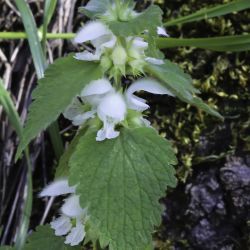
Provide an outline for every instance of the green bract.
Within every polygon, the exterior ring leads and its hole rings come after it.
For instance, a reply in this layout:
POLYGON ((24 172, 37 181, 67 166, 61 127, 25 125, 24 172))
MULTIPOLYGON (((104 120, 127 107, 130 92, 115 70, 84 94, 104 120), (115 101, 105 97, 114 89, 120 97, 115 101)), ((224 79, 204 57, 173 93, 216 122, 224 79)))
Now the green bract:
POLYGON ((212 115, 213 115, 222 120, 224 118, 216 111, 203 102, 202 100, 194 95, 200 93, 199 90, 195 89, 192 84, 192 80, 190 76, 183 72, 176 64, 172 63, 168 60, 165 60, 165 64, 161 65, 156 65, 148 64, 147 68, 150 73, 154 76, 160 79, 165 86, 170 90, 181 100, 197 107, 212 115))

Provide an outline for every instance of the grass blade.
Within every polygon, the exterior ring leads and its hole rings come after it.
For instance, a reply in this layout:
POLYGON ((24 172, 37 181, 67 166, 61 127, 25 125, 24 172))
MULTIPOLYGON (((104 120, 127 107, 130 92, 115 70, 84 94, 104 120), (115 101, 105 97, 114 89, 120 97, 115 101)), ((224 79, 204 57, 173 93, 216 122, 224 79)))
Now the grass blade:
MULTIPOLYGON (((31 214, 33 194, 32 183, 32 166, 31 164, 28 150, 26 148, 25 153, 25 155, 27 163, 28 168, 27 175, 27 184, 26 189, 24 195, 24 208, 22 212, 21 221, 19 231, 17 235, 16 246, 17 250, 21 249, 25 242, 31 214)), ((13 103, 7 90, 5 90, 2 80, 0 78, 0 103, 3 107, 3 109, 6 113, 11 124, 19 137, 20 139, 22 136, 22 127, 20 119, 18 114, 13 103)))
POLYGON ((11 124, 20 138, 22 135, 22 127, 20 119, 18 114, 13 103, 7 90, 5 90, 2 79, 0 79, 0 103, 6 113, 11 124))
POLYGON ((206 38, 190 38, 186 39, 180 38, 158 38, 157 40, 157 44, 160 49, 170 48, 182 46, 194 47, 216 51, 233 51, 231 52, 238 51, 245 51, 250 50, 250 34, 245 34, 247 35, 227 36, 218 37, 206 38))
POLYGON ((174 19, 169 21, 164 24, 166 27, 176 25, 178 25, 191 22, 209 18, 216 17, 239 11, 250 8, 250 1, 248 0, 236 0, 238 1, 234 1, 216 6, 211 8, 205 8, 198 11, 190 15, 185 16, 174 19))
POLYGON ((44 71, 46 67, 46 61, 39 40, 37 28, 31 11, 28 5, 25 1, 26 0, 15 0, 17 6, 21 14, 23 23, 27 34, 30 48, 38 78, 42 78, 44 75, 44 71))
MULTIPOLYGON (((23 22, 28 39, 31 52, 37 75, 39 79, 43 77, 44 75, 44 70, 46 69, 47 65, 42 47, 39 40, 37 27, 31 11, 29 7, 29 6, 25 0, 15 0, 17 6, 21 14, 23 22)), ((63 152, 64 151, 61 137, 59 133, 58 124, 52 124, 49 129, 49 133, 51 138, 51 140, 57 159, 59 159, 63 152)), ((48 18, 49 18, 51 14, 52 13, 48 14, 48 18)))
POLYGON ((47 29, 53 15, 56 7, 57 1, 58 0, 46 0, 45 3, 44 10, 43 25, 43 29, 42 46, 44 51, 45 51, 46 45, 47 33, 47 29))

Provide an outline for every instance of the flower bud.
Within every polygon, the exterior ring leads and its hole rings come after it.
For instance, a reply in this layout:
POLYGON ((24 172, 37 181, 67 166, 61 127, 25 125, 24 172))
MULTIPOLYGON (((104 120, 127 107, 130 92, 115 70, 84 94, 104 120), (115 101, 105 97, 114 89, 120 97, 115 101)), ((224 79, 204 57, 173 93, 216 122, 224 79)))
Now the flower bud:
POLYGON ((113 51, 113 52, 111 56, 111 57, 113 61, 114 66, 119 69, 122 73, 123 74, 125 74, 125 68, 127 60, 127 55, 126 51, 122 46, 118 45, 117 45, 113 51))
POLYGON ((107 56, 103 56, 101 59, 101 62, 100 62, 102 69, 103 67, 104 72, 105 72, 111 68, 112 64, 112 60, 107 56))

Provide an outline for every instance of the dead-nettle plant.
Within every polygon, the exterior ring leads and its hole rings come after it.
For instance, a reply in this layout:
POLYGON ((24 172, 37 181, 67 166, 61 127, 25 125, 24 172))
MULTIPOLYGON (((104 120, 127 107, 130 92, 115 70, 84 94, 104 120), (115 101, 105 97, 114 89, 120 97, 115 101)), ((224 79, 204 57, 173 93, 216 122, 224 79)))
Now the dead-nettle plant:
POLYGON ((74 42, 80 44, 85 43, 85 50, 59 59, 49 66, 33 94, 33 102, 30 108, 22 140, 18 150, 19 156, 32 139, 45 129, 62 114, 80 129, 60 160, 54 181, 40 193, 40 197, 70 194, 49 226, 41 227, 30 239, 33 249, 38 244, 42 244, 43 236, 56 249, 69 249, 73 246, 86 244, 90 241, 95 242, 102 248, 108 247, 112 250, 152 249, 152 233, 161 220, 162 207, 158 200, 164 196, 167 186, 172 188, 176 186, 175 170, 173 166, 177 163, 174 151, 169 142, 158 134, 144 115, 144 111, 150 108, 146 101, 135 93, 141 91, 178 98, 187 103, 195 106, 222 120, 222 116, 196 96, 199 92, 192 84, 192 78, 175 64, 166 59, 156 46, 156 39, 160 36, 168 36, 162 24, 162 10, 157 6, 152 5, 142 13, 135 12, 133 1, 92 0, 79 10, 93 20, 79 29, 74 42), (126 83, 122 80, 126 78, 126 83))

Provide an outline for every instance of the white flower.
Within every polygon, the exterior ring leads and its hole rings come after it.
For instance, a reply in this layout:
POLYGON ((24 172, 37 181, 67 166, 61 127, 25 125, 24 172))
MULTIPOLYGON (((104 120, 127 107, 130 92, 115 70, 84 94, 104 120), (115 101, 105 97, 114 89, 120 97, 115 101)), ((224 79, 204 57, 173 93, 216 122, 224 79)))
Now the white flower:
POLYGON ((129 87, 125 93, 127 104, 129 109, 135 110, 141 112, 149 108, 149 104, 146 104, 146 100, 143 99, 134 95, 134 93, 141 90, 155 94, 159 94, 161 95, 166 94, 172 96, 174 96, 168 89, 163 86, 157 81, 153 79, 149 78, 144 78, 136 81, 129 87))
POLYGON ((73 246, 77 245, 84 240, 85 234, 84 224, 86 220, 87 212, 86 214, 86 209, 81 209, 79 201, 79 196, 74 194, 75 192, 75 187, 69 187, 67 179, 62 179, 55 181, 43 189, 43 190, 39 195, 40 197, 49 196, 57 196, 65 194, 71 194, 71 196, 65 200, 64 204, 61 208, 61 216, 57 218, 50 223, 51 227, 55 230, 55 235, 60 236, 67 235, 66 237, 65 244, 69 244, 73 246), (77 226, 73 227, 73 222, 74 220, 77 226))
POLYGON ((126 111, 126 104, 121 94, 117 93, 111 93, 105 97, 100 103, 97 110, 98 116, 103 123, 103 127, 102 129, 98 131, 96 139, 98 141, 102 141, 106 139, 111 139, 115 138, 119 136, 119 132, 115 130, 116 123, 117 124, 125 119, 126 111))
MULTIPOLYGON (((80 97, 84 103, 91 105, 91 111, 93 115, 98 117, 102 122, 104 126, 97 132, 96 141, 102 141, 106 139, 112 139, 119 136, 119 131, 116 130, 116 126, 124 121, 129 110, 134 110, 138 112, 142 112, 149 108, 149 106, 144 99, 141 98, 134 95, 135 92, 143 90, 150 93, 163 95, 164 94, 174 96, 171 92, 157 81, 150 78, 145 78, 138 80, 131 84, 129 88, 122 94, 118 93, 112 86, 106 78, 95 81, 92 82, 83 89, 80 97)), ((90 111, 84 112, 82 108, 74 106, 76 102, 73 102, 71 106, 68 107, 64 114, 66 118, 71 119, 74 125, 77 120, 82 122, 81 126, 85 121, 86 117, 90 118, 89 113, 90 111), (72 109, 72 114, 69 113, 72 109)), ((150 123, 140 115, 136 115, 136 124, 143 126, 150 126, 150 123)), ((78 105, 84 105, 79 101, 78 105)), ((67 202, 66 200, 65 207, 67 202)))
MULTIPOLYGON (((143 74, 143 67, 145 66, 145 62, 149 62, 153 64, 162 64, 165 62, 160 59, 148 57, 145 55, 145 51, 148 47, 148 43, 144 41, 142 37, 130 37, 126 38, 126 44, 121 45, 116 37, 106 25, 100 21, 91 21, 84 26, 77 34, 74 40, 75 43, 79 43, 90 42, 95 49, 94 51, 90 50, 86 50, 80 53, 76 53, 75 58, 79 60, 90 61, 101 61, 101 66, 105 71, 110 70, 110 74, 109 75, 116 78, 122 75, 126 75, 126 69, 131 72, 135 75, 143 74), (126 66, 128 63, 129 67, 126 66)), ((157 31, 159 35, 167 36, 165 29, 161 27, 157 27, 157 31)), ((86 117, 80 117, 75 123, 76 125, 80 123, 86 117)), ((92 112, 88 115, 91 116, 92 112)))
POLYGON ((93 81, 84 88, 81 93, 80 96, 84 104, 79 101, 73 100, 72 104, 68 107, 64 113, 65 118, 72 120, 74 125, 82 125, 87 120, 93 117, 97 114, 98 118, 103 122, 103 128, 98 131, 96 140, 101 141, 106 139, 111 139, 116 137, 119 135, 119 131, 115 131, 115 126, 119 123, 125 119, 126 111, 126 104, 124 99, 121 94, 117 93, 109 81, 105 78, 93 81), (84 105, 91 105, 91 111, 84 112, 84 105))
POLYGON ((162 36, 169 37, 169 35, 166 31, 164 27, 157 27, 157 34, 162 36))
POLYGON ((74 40, 75 43, 83 43, 88 41, 92 42, 90 43, 95 47, 95 51, 94 53, 87 51, 82 52, 80 53, 76 53, 75 58, 79 60, 90 61, 99 61, 102 55, 105 51, 105 49, 109 48, 110 49, 114 47, 116 43, 116 38, 106 25, 99 21, 93 21, 88 23, 77 33, 77 34, 74 40))

